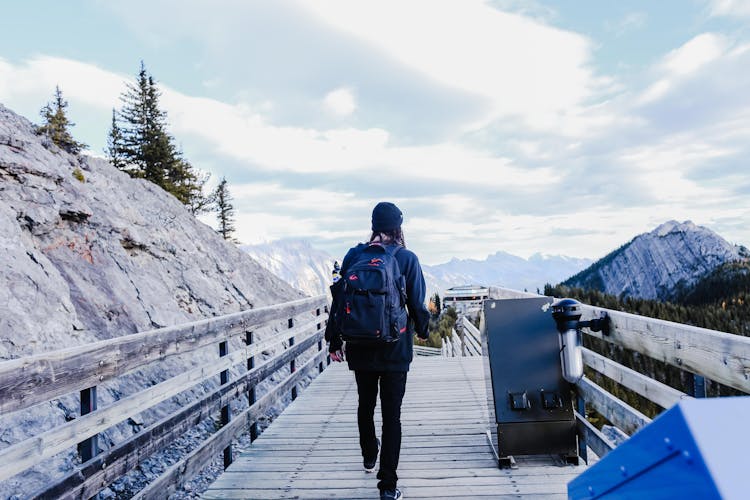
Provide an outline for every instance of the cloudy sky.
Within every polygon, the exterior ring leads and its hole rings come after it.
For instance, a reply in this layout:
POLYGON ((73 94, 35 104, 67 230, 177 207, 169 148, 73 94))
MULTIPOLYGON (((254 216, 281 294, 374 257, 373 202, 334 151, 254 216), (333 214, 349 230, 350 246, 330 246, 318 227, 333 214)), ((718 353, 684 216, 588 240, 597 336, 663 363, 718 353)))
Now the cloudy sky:
POLYGON ((689 220, 710 227, 732 242, 750 244, 750 0, 633 0, 626 2, 591 0, 399 0, 359 1, 131 0, 127 2, 30 0, 4 3, 0 27, 0 102, 33 120, 58 83, 69 101, 74 135, 101 155, 112 113, 127 80, 134 78, 142 59, 161 86, 171 130, 190 161, 217 179, 225 175, 236 202, 238 237, 246 244, 301 237, 337 256, 368 234, 371 207, 379 200, 392 200, 404 210, 407 243, 426 263, 435 264, 454 258, 482 258, 501 249, 524 257, 537 252, 596 258, 668 219, 689 220))

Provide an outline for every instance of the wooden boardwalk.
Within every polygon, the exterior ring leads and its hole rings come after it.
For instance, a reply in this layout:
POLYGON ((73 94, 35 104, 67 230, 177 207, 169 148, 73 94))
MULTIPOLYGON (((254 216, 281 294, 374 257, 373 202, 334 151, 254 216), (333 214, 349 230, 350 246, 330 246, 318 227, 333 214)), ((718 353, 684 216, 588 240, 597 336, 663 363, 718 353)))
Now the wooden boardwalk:
MULTIPOLYGON (((486 401, 481 358, 416 358, 411 367, 402 412, 403 441, 399 469, 399 487, 407 498, 566 498, 567 482, 584 470, 584 466, 564 465, 554 457, 517 457, 518 469, 499 470, 486 437, 486 401)), ((344 364, 335 364, 327 368, 218 479, 203 496, 207 499, 304 498, 378 498, 376 475, 363 472, 356 422, 357 393, 353 375, 344 364)), ((380 409, 376 407, 376 427, 380 435, 380 409)))

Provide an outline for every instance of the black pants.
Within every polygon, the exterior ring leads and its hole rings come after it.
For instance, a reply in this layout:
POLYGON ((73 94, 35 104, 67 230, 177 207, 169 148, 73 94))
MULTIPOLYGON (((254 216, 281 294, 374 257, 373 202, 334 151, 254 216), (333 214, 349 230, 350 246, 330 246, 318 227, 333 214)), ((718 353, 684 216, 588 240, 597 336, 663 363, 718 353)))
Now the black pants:
POLYGON ((383 372, 355 371, 359 398, 358 423, 362 455, 365 460, 371 459, 376 455, 377 446, 374 422, 374 412, 378 391, 378 382, 380 383, 382 420, 382 429, 380 459, 380 468, 376 478, 380 480, 377 487, 381 490, 391 490, 396 488, 398 478, 396 471, 398 465, 401 445, 401 423, 400 418, 402 401, 405 391, 407 372, 383 372))

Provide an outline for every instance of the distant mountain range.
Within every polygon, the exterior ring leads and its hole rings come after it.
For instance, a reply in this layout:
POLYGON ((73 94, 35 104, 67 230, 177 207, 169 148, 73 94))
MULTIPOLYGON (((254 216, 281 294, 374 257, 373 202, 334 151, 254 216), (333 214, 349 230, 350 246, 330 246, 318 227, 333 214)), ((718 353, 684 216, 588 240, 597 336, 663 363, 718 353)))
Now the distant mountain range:
MULTIPOLYGON (((521 290, 526 289, 532 291, 543 288, 545 283, 556 283, 591 264, 592 260, 536 254, 526 259, 503 252, 497 252, 484 260, 464 259, 454 259, 449 262, 434 266, 422 265, 429 294, 439 293, 442 297, 444 290, 454 286, 469 284, 494 285, 521 290)), ((331 278, 331 271, 335 258, 323 251, 316 249, 308 242, 300 240, 282 240, 266 244, 240 247, 267 269, 300 290, 309 295, 327 293, 331 278)))
MULTIPOLYGON (((678 300, 692 293, 692 288, 725 264, 750 259, 750 250, 740 245, 732 245, 712 230, 689 222, 668 221, 650 232, 639 235, 598 261, 554 255, 535 254, 526 259, 500 251, 483 260, 455 258, 446 263, 432 266, 422 265, 429 295, 438 292, 441 296, 450 287, 471 284, 502 287, 533 292, 544 287, 545 283, 561 283, 565 286, 596 290, 619 297, 631 297, 656 300, 678 300)), ((261 245, 245 246, 241 248, 267 269, 308 295, 327 293, 331 278, 331 271, 335 258, 302 240, 284 240, 261 245)))
POLYGON ((533 254, 528 260, 505 252, 499 251, 483 260, 467 259, 455 259, 443 264, 423 267, 428 290, 442 294, 444 290, 457 285, 475 284, 501 287, 534 292, 537 288, 542 289, 546 283, 557 283, 590 265, 593 260, 554 255, 533 254))
POLYGON ((271 243, 241 246, 240 248, 258 262, 261 266, 309 296, 314 296, 327 293, 331 282, 333 264, 336 259, 325 252, 314 248, 309 242, 302 240, 279 240, 271 243))
POLYGON ((731 262, 746 260, 750 255, 746 247, 731 244, 711 230, 688 221, 682 222, 668 221, 650 232, 637 236, 629 242, 562 283, 566 286, 597 290, 620 297, 631 297, 656 300, 676 300, 688 293, 699 281, 708 276, 719 267, 731 262))

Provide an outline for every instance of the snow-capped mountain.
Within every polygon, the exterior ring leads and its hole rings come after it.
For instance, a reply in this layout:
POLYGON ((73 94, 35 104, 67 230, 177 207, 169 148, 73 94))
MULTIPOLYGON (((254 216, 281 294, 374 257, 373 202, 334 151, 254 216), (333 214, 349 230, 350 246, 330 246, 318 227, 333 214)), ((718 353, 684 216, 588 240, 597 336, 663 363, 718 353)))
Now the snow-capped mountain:
MULTIPOLYGON (((454 286, 469 284, 493 285, 532 291, 543 287, 545 283, 556 283, 591 264, 592 260, 536 254, 526 259, 503 252, 498 252, 483 260, 464 260, 454 259, 447 263, 434 266, 422 265, 429 295, 438 292, 442 297, 444 290, 454 286)), ((241 247, 265 268, 309 295, 327 293, 331 280, 331 271, 335 258, 323 251, 312 247, 310 243, 302 240, 284 240, 266 244, 241 247)))
POLYGON ((748 257, 748 249, 730 243, 711 230, 688 221, 681 223, 671 220, 659 226, 651 232, 642 234, 593 264, 588 268, 565 281, 564 285, 595 289, 618 296, 631 296, 647 299, 670 300, 721 265, 728 262, 742 260, 748 257))
POLYGON ((327 253, 313 247, 309 242, 302 240, 280 240, 275 242, 263 244, 242 246, 241 249, 269 271, 309 296, 315 296, 329 292, 329 287, 331 283, 332 271, 335 259, 327 253))
POLYGON ((534 291, 538 288, 542 289, 546 283, 556 283, 590 265, 593 260, 553 255, 534 254, 527 259, 500 251, 483 260, 467 259, 460 260, 455 258, 446 263, 433 266, 422 266, 430 293, 437 292, 441 294, 446 289, 457 285, 474 284, 489 286, 499 286, 512 289, 534 291))

